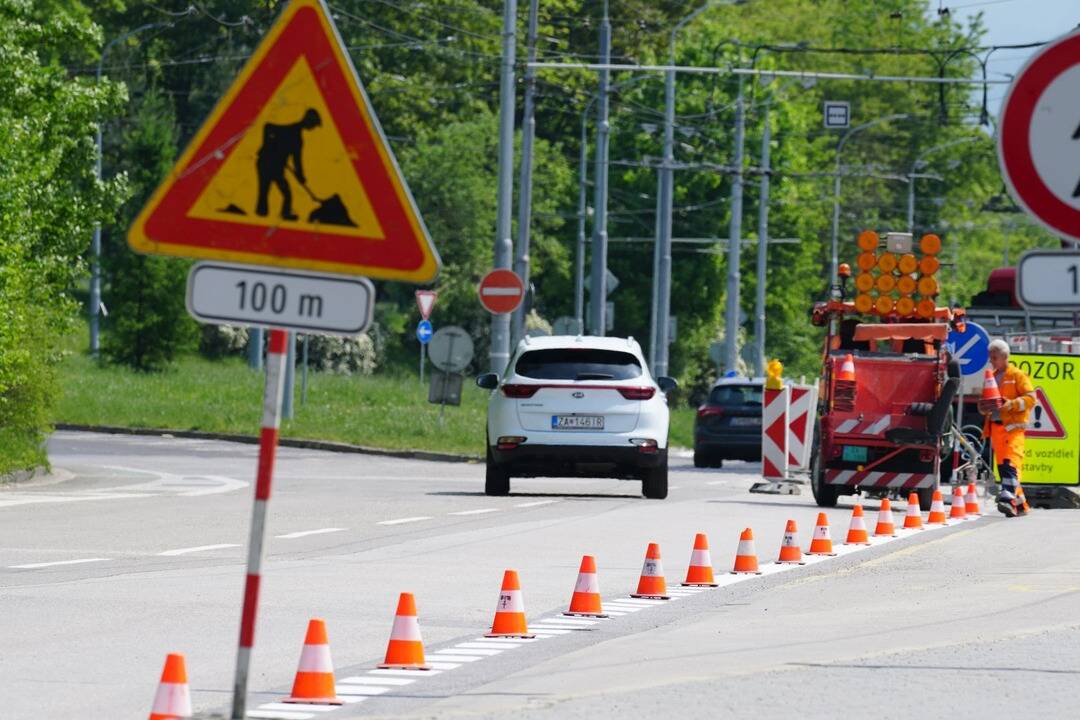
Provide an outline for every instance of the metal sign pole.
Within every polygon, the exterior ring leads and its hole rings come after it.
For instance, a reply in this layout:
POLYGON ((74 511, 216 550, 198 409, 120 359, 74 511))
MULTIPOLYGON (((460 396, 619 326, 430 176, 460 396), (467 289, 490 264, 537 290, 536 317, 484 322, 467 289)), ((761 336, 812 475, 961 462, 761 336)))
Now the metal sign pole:
POLYGON ((425 351, 426 345, 420 342, 419 374, 421 386, 424 384, 425 366, 425 351))
POLYGON ((284 330, 272 329, 266 361, 266 377, 263 404, 263 412, 254 502, 250 530, 247 566, 234 685, 231 720, 243 720, 245 715, 246 696, 258 601, 263 555, 267 507, 270 495, 282 405, 285 357, 288 333, 284 330))

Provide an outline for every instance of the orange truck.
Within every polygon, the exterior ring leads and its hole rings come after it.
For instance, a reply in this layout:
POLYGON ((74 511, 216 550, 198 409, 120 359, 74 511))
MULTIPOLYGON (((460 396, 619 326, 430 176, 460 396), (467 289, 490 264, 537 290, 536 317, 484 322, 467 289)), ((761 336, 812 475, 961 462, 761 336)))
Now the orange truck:
POLYGON ((840 281, 829 300, 814 305, 812 324, 826 328, 815 439, 811 455, 810 484, 818 506, 833 507, 841 495, 901 496, 917 492, 921 508, 928 511, 935 489, 952 478, 952 404, 959 386, 959 367, 950 361, 946 341, 949 330, 963 322, 962 314, 936 305, 939 238, 935 235, 923 236, 916 245, 910 233, 888 233, 883 240, 876 232, 866 231, 859 235, 858 271, 853 281, 850 266, 840 266, 840 281))

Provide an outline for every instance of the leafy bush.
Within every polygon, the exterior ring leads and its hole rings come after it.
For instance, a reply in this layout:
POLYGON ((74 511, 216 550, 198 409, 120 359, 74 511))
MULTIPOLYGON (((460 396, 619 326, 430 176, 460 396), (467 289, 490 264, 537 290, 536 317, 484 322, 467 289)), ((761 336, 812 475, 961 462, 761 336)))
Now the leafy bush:
POLYGON ((199 350, 202 355, 210 359, 220 359, 232 355, 244 353, 248 342, 249 334, 247 327, 208 324, 200 326, 199 350))
POLYGON ((341 375, 371 375, 377 367, 377 359, 374 342, 368 333, 353 337, 344 337, 312 335, 308 337, 309 366, 316 370, 341 375))

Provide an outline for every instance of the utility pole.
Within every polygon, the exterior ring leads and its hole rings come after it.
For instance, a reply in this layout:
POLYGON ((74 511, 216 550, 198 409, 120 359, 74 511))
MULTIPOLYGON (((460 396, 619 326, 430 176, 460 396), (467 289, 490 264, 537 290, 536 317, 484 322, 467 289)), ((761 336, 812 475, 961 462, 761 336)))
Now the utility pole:
POLYGON ((762 172, 760 180, 757 260, 757 280, 755 314, 755 334, 757 369, 759 375, 764 376, 766 361, 765 349, 766 315, 767 250, 768 242, 768 222, 771 166, 770 153, 771 132, 769 112, 770 108, 770 101, 766 100, 763 111, 763 126, 760 164, 762 172))
MULTIPOLYGON (((594 215, 590 294, 590 304, 591 334, 603 337, 606 333, 606 296, 607 246, 608 159, 609 141, 609 87, 610 71, 606 68, 599 71, 599 90, 597 106, 597 138, 594 195, 594 215)), ((611 27, 608 12, 608 2, 605 0, 600 31, 600 63, 610 64, 610 49, 611 27)))
POLYGON ((731 192, 731 212, 729 228, 729 239, 727 267, 727 301, 725 319, 725 359, 726 371, 736 370, 738 357, 737 331, 739 321, 740 299, 740 262, 742 219, 745 115, 744 110, 744 79, 740 74, 738 81, 738 89, 735 112, 735 149, 734 164, 735 170, 731 192))
POLYGON ((588 115, 598 95, 593 95, 588 102, 582 114, 579 153, 579 183, 578 214, 578 229, 575 259, 575 317, 577 324, 577 333, 585 333, 584 281, 586 244, 587 188, 588 147, 587 140, 587 125, 588 115))
MULTIPOLYGON (((494 252, 494 268, 507 269, 511 267, 513 248, 511 221, 513 184, 512 179, 515 90, 515 59, 517 0, 504 0, 502 64, 501 68, 498 167, 497 222, 494 252)), ((491 372, 502 373, 508 363, 510 355, 510 316, 506 314, 493 314, 492 319, 489 358, 491 372)))
MULTIPOLYGON (((520 170, 519 196, 518 240, 513 268, 522 281, 528 294, 530 286, 530 240, 532 185, 532 171, 535 133, 535 109, 534 102, 536 69, 528 64, 525 73, 525 88, 522 130, 522 154, 520 170)), ((529 13, 527 37, 527 54, 529 63, 536 62, 538 25, 538 0, 531 0, 529 13)), ((512 318, 513 342, 519 341, 524 335, 526 308, 527 303, 522 302, 514 312, 512 318)))

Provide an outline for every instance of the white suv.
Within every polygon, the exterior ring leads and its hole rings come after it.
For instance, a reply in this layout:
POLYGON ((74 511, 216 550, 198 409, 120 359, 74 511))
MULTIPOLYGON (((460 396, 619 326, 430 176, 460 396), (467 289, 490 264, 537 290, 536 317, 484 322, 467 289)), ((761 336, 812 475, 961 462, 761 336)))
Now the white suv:
POLYGON ((652 378, 638 343, 631 338, 557 336, 526 338, 517 347, 501 380, 495 373, 478 376, 477 385, 493 391, 488 405, 486 494, 507 495, 511 477, 593 476, 641 479, 643 496, 661 499, 667 497, 667 459, 669 412, 665 394, 677 386, 673 378, 652 378))

